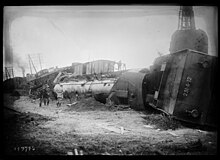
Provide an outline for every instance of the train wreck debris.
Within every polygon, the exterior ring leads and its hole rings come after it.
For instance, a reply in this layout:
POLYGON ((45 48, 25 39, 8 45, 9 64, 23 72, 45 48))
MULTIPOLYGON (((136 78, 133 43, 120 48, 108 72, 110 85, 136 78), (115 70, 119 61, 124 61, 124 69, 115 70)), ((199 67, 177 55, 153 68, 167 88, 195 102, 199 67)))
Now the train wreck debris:
POLYGON ((119 77, 112 88, 109 96, 108 97, 108 101, 112 101, 116 104, 127 104, 131 106, 131 108, 138 110, 144 110, 143 90, 144 89, 142 85, 143 85, 145 74, 138 72, 132 72, 128 71, 119 76, 119 77))
POLYGON ((176 118, 193 123, 204 125, 212 125, 216 126, 216 108, 214 104, 216 103, 216 97, 215 93, 216 89, 217 61, 217 57, 208 55, 208 38, 205 32, 196 28, 194 16, 193 7, 189 6, 181 6, 179 12, 178 30, 172 35, 170 45, 170 54, 165 55, 159 52, 159 57, 155 59, 153 65, 148 68, 143 68, 139 70, 131 69, 126 71, 126 65, 119 60, 119 62, 107 60, 97 60, 84 63, 75 62, 70 66, 61 68, 57 68, 42 69, 34 75, 29 73, 26 78, 17 77, 4 81, 4 91, 13 93, 11 95, 24 95, 29 93, 29 97, 36 100, 43 89, 43 86, 48 85, 48 90, 50 98, 54 99, 61 98, 69 99, 70 104, 73 104, 73 99, 76 100, 83 96, 93 96, 97 101, 111 105, 126 105, 136 110, 145 110, 152 107, 176 118), (62 96, 56 96, 62 94, 62 96))
POLYGON ((217 94, 218 57, 212 56, 217 53, 217 26, 215 21, 217 17, 218 8, 211 6, 195 6, 196 20, 201 28, 206 30, 196 29, 193 6, 180 6, 178 27, 175 32, 175 16, 178 6, 118 6, 96 6, 92 7, 64 6, 30 6, 4 6, 4 44, 3 48, 5 64, 3 68, 4 112, 3 138, 5 138, 4 147, 5 155, 66 155, 70 156, 77 155, 184 155, 206 155, 217 154, 217 94), (29 61, 30 73, 25 74, 28 65, 21 58, 29 52, 27 57, 29 61), (40 53, 49 59, 41 62, 40 53), (126 65, 122 60, 126 62, 130 68, 126 69, 126 65), (39 58, 40 66, 35 65, 39 58), (19 72, 22 77, 15 77, 19 72), (66 67, 57 68, 62 65, 66 67), (71 66, 66 66, 69 62, 71 66))
POLYGON ((147 103, 156 108, 161 109, 167 113, 172 115, 179 119, 186 121, 203 125, 207 125, 216 126, 217 123, 216 114, 217 109, 215 105, 216 101, 215 88, 217 76, 217 57, 210 56, 196 51, 186 49, 186 50, 181 51, 174 53, 168 57, 159 57, 159 59, 165 60, 155 64, 152 74, 146 75, 147 83, 147 95, 146 99, 147 103))
MULTIPOLYGON (((217 58, 194 50, 185 49, 168 55, 164 55, 156 58, 153 65, 148 69, 133 70, 128 70, 121 72, 103 74, 77 75, 74 73, 63 72, 59 71, 50 78, 47 82, 52 82, 50 89, 53 96, 54 92, 56 95, 60 92, 64 93, 64 98, 69 99, 71 105, 74 99, 76 99, 76 95, 80 97, 85 96, 93 96, 97 101, 111 105, 127 105, 136 110, 144 110, 149 108, 149 106, 173 116, 178 119, 189 122, 204 125, 210 125, 215 126, 216 122, 215 118, 216 108, 214 106, 216 99, 214 93, 216 81, 215 79, 217 62, 217 58), (56 90, 57 86, 60 86, 60 91, 56 90)), ((31 88, 32 94, 34 89, 39 92, 41 90, 44 83, 36 83, 37 84, 31 88)))

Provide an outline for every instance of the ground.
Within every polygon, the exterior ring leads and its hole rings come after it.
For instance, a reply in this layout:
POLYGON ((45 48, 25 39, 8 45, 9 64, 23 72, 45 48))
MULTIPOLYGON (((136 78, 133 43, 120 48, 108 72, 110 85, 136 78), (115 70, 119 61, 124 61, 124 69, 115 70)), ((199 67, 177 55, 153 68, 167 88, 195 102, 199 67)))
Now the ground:
POLYGON ((63 100, 61 107, 56 107, 56 101, 51 101, 49 106, 45 106, 39 107, 39 100, 35 101, 26 96, 22 96, 16 99, 6 94, 4 96, 4 106, 7 107, 4 111, 4 145, 6 155, 72 155, 77 154, 75 149, 84 155, 208 155, 217 154, 217 131, 207 131, 183 126, 180 122, 172 120, 161 114, 150 111, 136 111, 124 106, 113 107, 105 105, 96 101, 91 97, 84 98, 80 100, 75 104, 71 106, 67 106, 68 100, 63 100), (20 112, 15 112, 15 110, 20 112))

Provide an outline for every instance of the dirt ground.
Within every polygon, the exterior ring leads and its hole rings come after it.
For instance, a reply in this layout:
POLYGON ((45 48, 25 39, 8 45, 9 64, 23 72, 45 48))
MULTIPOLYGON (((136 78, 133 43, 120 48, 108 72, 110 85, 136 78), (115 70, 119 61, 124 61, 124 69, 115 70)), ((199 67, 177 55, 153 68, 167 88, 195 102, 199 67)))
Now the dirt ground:
POLYGON ((56 107, 56 101, 51 101, 49 106, 45 106, 39 107, 39 100, 34 101, 26 96, 21 96, 18 100, 8 95, 4 95, 4 105, 8 108, 4 110, 4 146, 6 155, 75 155, 77 150, 78 154, 89 155, 213 155, 217 154, 217 131, 207 131, 199 129, 185 127, 179 122, 172 120, 161 114, 150 111, 141 112, 133 110, 127 107, 121 106, 116 107, 112 106, 107 106, 96 101, 91 97, 81 99, 75 104, 71 106, 67 106, 68 100, 63 100, 61 107, 56 107), (12 111, 15 110, 20 112, 12 111))

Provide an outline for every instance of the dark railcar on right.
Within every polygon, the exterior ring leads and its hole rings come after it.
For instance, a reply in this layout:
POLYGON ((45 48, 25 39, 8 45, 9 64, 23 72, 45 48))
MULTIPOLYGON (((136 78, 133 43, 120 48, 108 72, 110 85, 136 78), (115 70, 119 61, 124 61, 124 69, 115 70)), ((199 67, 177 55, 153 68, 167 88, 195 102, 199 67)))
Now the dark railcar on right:
POLYGON ((168 55, 162 56, 156 59, 153 66, 151 68, 151 73, 146 75, 145 80, 147 84, 146 87, 146 103, 157 109, 161 110, 170 115, 178 119, 196 124, 212 126, 217 127, 217 106, 216 102, 217 76, 217 65, 218 67, 217 57, 212 56, 193 50, 186 49, 168 55))

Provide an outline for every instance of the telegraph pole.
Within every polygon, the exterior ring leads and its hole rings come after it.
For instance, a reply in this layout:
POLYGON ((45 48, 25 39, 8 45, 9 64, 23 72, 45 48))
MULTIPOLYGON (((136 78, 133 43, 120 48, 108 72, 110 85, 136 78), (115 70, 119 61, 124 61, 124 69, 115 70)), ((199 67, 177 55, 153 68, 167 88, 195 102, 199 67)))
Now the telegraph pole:
POLYGON ((40 58, 40 54, 38 54, 40 66, 42 71, 41 59, 40 58))
POLYGON ((28 55, 31 62, 36 73, 37 73, 37 71, 35 67, 31 58, 30 55, 28 55))
POLYGON ((29 63, 31 74, 32 76, 32 71, 30 59, 28 56, 29 63))

